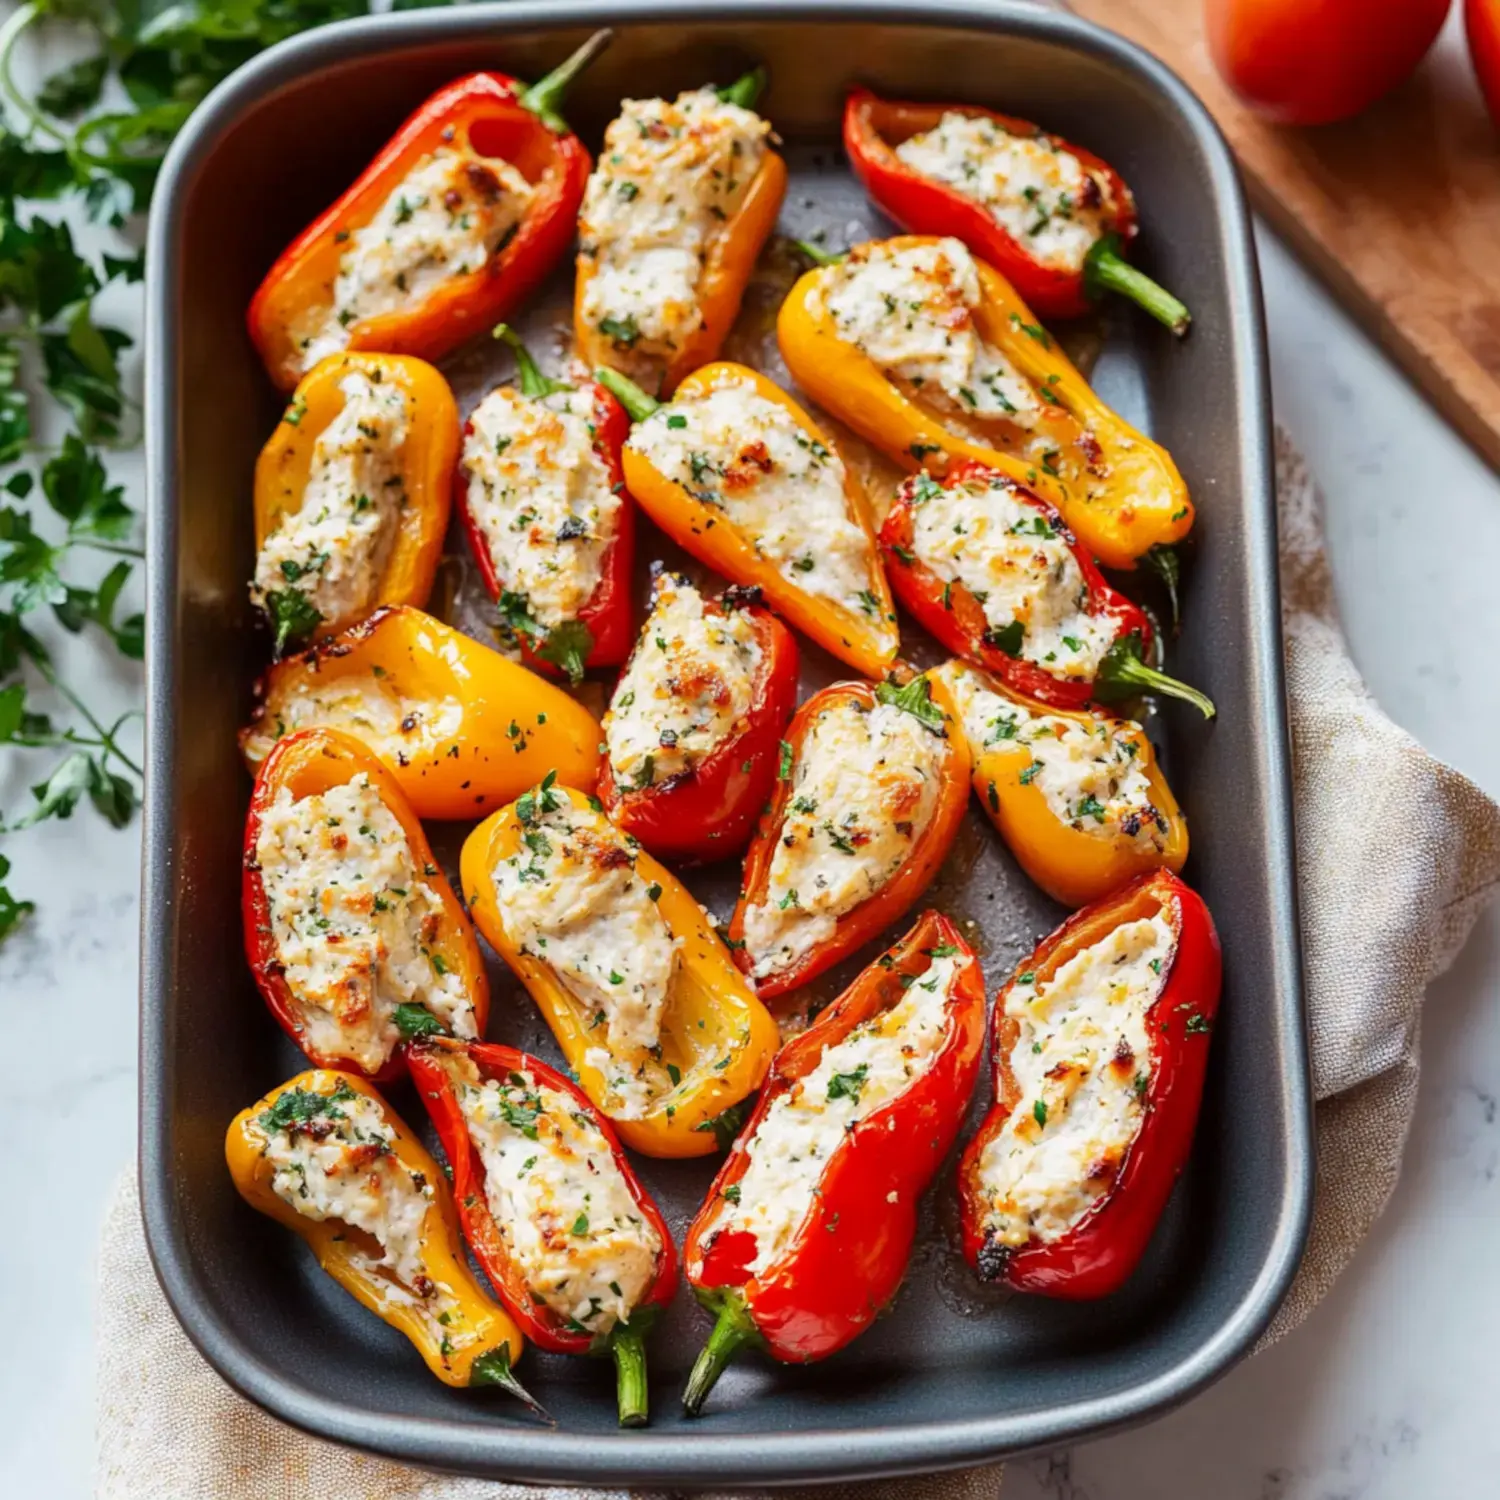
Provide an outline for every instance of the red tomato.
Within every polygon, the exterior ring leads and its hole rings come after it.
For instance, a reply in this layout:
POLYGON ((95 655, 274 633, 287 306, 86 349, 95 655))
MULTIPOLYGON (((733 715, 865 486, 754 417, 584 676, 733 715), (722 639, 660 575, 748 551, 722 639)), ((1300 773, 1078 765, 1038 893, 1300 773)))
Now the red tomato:
POLYGON ((1492 118, 1500 127, 1500 0, 1465 0, 1465 24, 1472 60, 1492 118))
MULTIPOLYGON (((1205 23, 1210 49, 1220 73, 1245 103, 1265 117, 1279 123, 1304 125, 1328 123, 1354 116, 1409 76, 1440 32, 1451 0, 1205 0, 1205 23)), ((1496 0, 1469 0, 1470 8, 1497 14, 1496 0)))

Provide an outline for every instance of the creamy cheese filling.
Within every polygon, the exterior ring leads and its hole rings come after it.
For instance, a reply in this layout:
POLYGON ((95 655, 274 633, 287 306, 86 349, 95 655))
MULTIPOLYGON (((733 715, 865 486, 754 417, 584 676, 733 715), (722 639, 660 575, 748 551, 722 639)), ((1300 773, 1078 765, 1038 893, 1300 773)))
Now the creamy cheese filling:
POLYGON ((811 306, 829 316, 839 337, 854 345, 887 373, 908 384, 919 399, 982 420, 1004 420, 1027 428, 1039 417, 1043 405, 1035 389, 1002 352, 982 339, 973 316, 982 295, 973 258, 959 240, 943 239, 938 242, 904 246, 884 241, 855 247, 842 261, 821 272, 811 306))
POLYGON ((958 704, 966 735, 976 757, 991 749, 1026 749, 1031 763, 1021 773, 1026 783, 1039 789, 1053 815, 1073 829, 1106 839, 1124 841, 1143 851, 1164 851, 1168 822, 1152 801, 1152 786, 1141 760, 1139 743, 1121 730, 1135 727, 1107 715, 1091 715, 1086 719, 1037 712, 988 688, 980 674, 959 662, 950 662, 938 670, 958 704))
MULTIPOLYGON (((748 1232, 756 1236, 757 1250, 749 1266, 752 1275, 765 1276, 790 1248, 816 1200, 817 1191, 830 1160, 853 1127, 902 1094, 929 1069, 946 1036, 946 1003, 955 979, 971 959, 950 953, 933 958, 928 968, 890 1010, 861 1025, 824 1051, 816 1067, 774 1100, 745 1149, 751 1162, 737 1185, 738 1191, 721 1212, 717 1232, 748 1232)), ((894 1114, 889 1121, 893 1134, 898 1126, 894 1114)))
POLYGON ((727 608, 721 613, 705 613, 703 596, 686 579, 663 573, 655 582, 651 610, 625 672, 621 676, 603 725, 612 776, 622 789, 641 789, 693 771, 737 731, 750 709, 762 655, 753 622, 741 609, 727 608))
POLYGON ((948 111, 935 129, 912 136, 895 148, 897 157, 914 171, 948 185, 982 205, 1036 262, 1065 271, 1081 273, 1087 256, 1118 208, 1106 197, 1107 181, 1086 169, 1078 157, 1041 135, 1016 135, 991 118, 948 111))
POLYGON ((324 792, 296 799, 285 787, 263 812, 254 852, 269 907, 273 941, 310 1047, 323 1056, 347 1058, 371 1074, 379 1070, 401 1039, 394 1016, 399 1005, 421 1005, 459 1037, 478 1035, 473 1002, 463 982, 433 946, 442 928, 442 899, 422 878, 436 869, 418 870, 405 831, 365 774, 324 792))
POLYGON ((276 530, 267 537, 259 553, 251 598, 261 607, 271 609, 270 595, 290 591, 300 592, 325 623, 336 627, 352 623, 373 608, 406 498, 401 464, 407 437, 407 398, 400 384, 378 373, 353 370, 339 382, 344 401, 339 412, 316 439, 299 508, 284 514, 276 530))
POLYGON ((530 1072, 512 1072, 504 1081, 485 1079, 466 1057, 445 1057, 469 1133, 485 1168, 485 1199, 507 1248, 532 1292, 577 1331, 602 1336, 629 1317, 654 1282, 663 1248, 659 1234, 643 1216, 608 1143, 595 1121, 565 1094, 541 1082, 530 1072))
POLYGON ((533 399, 505 387, 489 393, 474 410, 466 430, 462 458, 469 510, 478 526, 501 589, 521 596, 531 616, 549 629, 578 617, 598 588, 604 556, 617 531, 622 500, 614 490, 608 466, 595 450, 592 402, 586 391, 572 389, 533 399))
POLYGON ((866 619, 871 630, 895 641, 896 623, 882 609, 875 582, 878 563, 871 539, 850 510, 844 466, 837 453, 809 436, 783 406, 760 395, 748 379, 721 379, 702 397, 674 399, 634 429, 628 443, 665 476, 678 482, 696 499, 719 510, 761 557, 803 592, 830 601, 866 619))
POLYGON ((1114 624, 1091 613, 1088 584, 1065 535, 1012 481, 998 474, 940 485, 922 475, 908 482, 913 500, 913 554, 943 581, 965 587, 981 605, 987 625, 987 639, 1011 655, 1035 663, 1058 678, 1093 679, 1115 638, 1114 624))
POLYGON ((366 673, 296 672, 287 678, 285 689, 277 692, 245 742, 245 753, 251 764, 259 764, 280 738, 303 728, 318 727, 346 730, 386 760, 402 764, 419 755, 430 755, 437 746, 455 737, 463 718, 463 705, 456 697, 420 698, 406 696, 390 673, 378 668, 366 673))
POLYGON ((522 800, 522 845, 516 854, 500 861, 494 871, 495 892, 507 936, 516 947, 546 963, 602 1029, 600 1040, 613 1055, 630 1056, 658 1045, 662 1014, 676 966, 676 943, 657 907, 652 887, 635 872, 637 845, 599 813, 549 789, 522 800))
POLYGON ((763 160, 770 126, 754 112, 720 100, 712 87, 680 94, 676 100, 627 99, 605 133, 604 145, 586 190, 579 221, 580 258, 593 262, 580 307, 581 318, 633 357, 668 360, 702 324, 701 282, 708 252, 737 211, 763 160))
POLYGON ((792 768, 792 787, 763 898, 746 909, 743 932, 755 979, 784 970, 833 933, 838 919, 880 891, 909 856, 932 819, 947 751, 946 741, 904 710, 885 703, 870 707, 841 694, 815 717, 792 768))
POLYGON ((1019 1096, 1011 1115, 980 1156, 979 1175, 988 1204, 985 1228, 996 1243, 1010 1247, 1054 1240, 1072 1228, 1110 1189, 1141 1126, 1151 1070, 1147 1017, 1170 973, 1177 940, 1166 918, 1160 914, 1122 924, 1106 937, 1062 964, 1050 979, 1038 985, 1034 973, 1023 973, 1006 994, 1005 1014, 1019 1022, 1019 1037, 1007 1060, 1019 1096))
POLYGON ((368 224, 352 232, 340 261, 331 306, 316 309, 317 324, 299 332, 305 370, 322 358, 347 346, 350 326, 358 321, 414 308, 451 279, 479 271, 514 234, 537 191, 509 161, 446 145, 420 160, 388 196, 368 224))
MULTIPOLYGON (((262 1154, 273 1169, 270 1185, 275 1194, 303 1217, 316 1222, 336 1220, 369 1237, 382 1254, 370 1256, 356 1240, 356 1253, 367 1256, 369 1266, 387 1285, 387 1299, 411 1305, 441 1329, 448 1327, 447 1310, 455 1304, 453 1289, 428 1277, 423 1251, 424 1227, 434 1200, 434 1188, 424 1175, 407 1167, 396 1153, 396 1137, 378 1102, 342 1084, 328 1095, 299 1090, 285 1092, 255 1122, 263 1139, 262 1154)), ((470 1343, 474 1336, 455 1329, 453 1343, 470 1343)))

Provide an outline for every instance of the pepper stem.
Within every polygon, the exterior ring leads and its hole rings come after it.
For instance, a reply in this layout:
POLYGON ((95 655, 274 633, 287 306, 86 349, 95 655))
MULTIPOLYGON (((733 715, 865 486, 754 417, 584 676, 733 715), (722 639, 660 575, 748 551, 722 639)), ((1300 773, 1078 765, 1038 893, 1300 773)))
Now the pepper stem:
POLYGON ((754 109, 768 81, 768 72, 764 65, 757 65, 731 84, 716 90, 721 101, 747 109, 754 109))
POLYGON ((623 374, 612 369, 601 367, 595 371, 595 379, 616 397, 634 422, 642 421, 656 412, 662 404, 623 374))
POLYGON ((471 1388, 498 1387, 515 1397, 543 1421, 555 1426, 555 1421, 518 1380, 512 1371, 508 1344, 502 1344, 476 1358, 471 1366, 469 1384, 471 1388))
POLYGON ((1178 627, 1180 620, 1179 588, 1181 579, 1181 558, 1176 548, 1168 544, 1155 544, 1141 558, 1142 563, 1161 580, 1167 590, 1174 630, 1178 627))
POLYGON ((523 107, 537 115, 548 128, 559 134, 568 133, 570 128, 557 110, 573 82, 612 42, 614 34, 610 28, 603 28, 592 35, 565 60, 540 80, 528 87, 521 95, 519 101, 523 107))
POLYGON ((522 395, 530 399, 539 399, 557 392, 571 390, 571 385, 550 378, 544 375, 519 335, 508 324, 500 323, 492 331, 492 336, 504 343, 512 352, 516 361, 519 387, 522 395))
POLYGON ((817 267, 823 267, 839 263, 847 257, 848 252, 829 252, 806 240, 793 240, 792 245, 797 252, 817 267))
POLYGON ((741 1297, 735 1293, 726 1293, 721 1301, 715 1326, 695 1363, 682 1399, 685 1415, 697 1416, 705 1399, 738 1351, 747 1344, 759 1343, 761 1337, 741 1297))
POLYGON ((1122 258, 1119 253, 1119 237, 1107 234, 1095 243, 1085 262, 1085 286, 1090 295, 1098 297, 1105 290, 1111 290, 1129 298, 1164 325, 1178 338, 1185 336, 1191 324, 1191 312, 1178 298, 1122 258))
POLYGON ((1148 665, 1141 658, 1141 632, 1135 631, 1116 641, 1102 661, 1096 679, 1093 696, 1099 702, 1109 702, 1128 697, 1138 692, 1156 692, 1191 703, 1209 720, 1215 717, 1216 709, 1211 699, 1195 688, 1148 665))
POLYGON ((617 1374, 617 1400, 619 1423, 622 1427, 641 1427, 647 1423, 649 1400, 646 1357, 643 1330, 619 1323, 610 1337, 610 1348, 617 1374))

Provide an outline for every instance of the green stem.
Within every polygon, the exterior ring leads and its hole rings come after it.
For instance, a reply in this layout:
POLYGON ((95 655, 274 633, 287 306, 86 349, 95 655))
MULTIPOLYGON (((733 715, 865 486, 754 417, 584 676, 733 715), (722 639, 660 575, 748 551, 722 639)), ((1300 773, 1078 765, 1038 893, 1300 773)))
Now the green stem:
POLYGON ((634 422, 641 422, 656 412, 663 404, 646 393, 641 387, 619 372, 608 368, 600 368, 595 371, 595 379, 616 397, 634 422))
POLYGON ((1209 720, 1215 717, 1216 709, 1211 699, 1197 689, 1146 664, 1141 658, 1141 637, 1138 631, 1116 641, 1102 662, 1095 682, 1094 697, 1098 702, 1112 702, 1142 692, 1155 692, 1191 703, 1209 720))
POLYGON ((683 1396, 684 1411, 687 1416, 697 1416, 704 1401, 737 1352, 746 1345, 760 1343, 760 1336, 740 1294, 726 1291, 722 1297, 715 1326, 695 1363, 683 1396))
POLYGON ((605 28, 596 32, 557 67, 524 91, 519 99, 522 106, 538 116, 548 128, 559 134, 568 133, 570 127, 557 111, 573 81, 612 43, 614 32, 605 28))
POLYGON ((519 387, 522 395, 530 399, 540 399, 552 394, 571 390, 572 386, 544 375, 519 335, 508 324, 500 323, 492 331, 492 336, 504 343, 512 352, 516 361, 519 387))
POLYGON ((1125 296, 1136 303, 1178 337, 1184 337, 1191 324, 1191 312, 1179 299, 1120 256, 1118 236, 1108 235, 1097 241, 1087 257, 1085 268, 1086 288, 1091 295, 1097 296, 1107 289, 1125 296))
POLYGON ((645 1346, 642 1330, 625 1324, 618 1324, 610 1337, 610 1348, 617 1374, 617 1402, 620 1426, 625 1427, 643 1427, 648 1419, 649 1399, 645 1346))
POLYGON ((69 545, 80 546, 115 555, 139 559, 143 559, 145 554, 143 549, 120 544, 115 544, 84 537, 70 536, 69 545))
POLYGON ((556 1425, 549 1413, 530 1394, 515 1376, 511 1368, 508 1344, 502 1344, 477 1358, 471 1367, 469 1385, 474 1388, 487 1387, 499 1387, 518 1399, 537 1416, 551 1425, 556 1425))
POLYGON ((138 777, 143 779, 143 769, 120 748, 114 737, 69 687, 60 680, 48 661, 40 656, 33 655, 31 659, 39 672, 52 688, 62 695, 87 721, 98 737, 102 747, 120 761, 138 777))
POLYGON ((1161 580, 1168 592, 1172 622, 1175 631, 1180 622, 1179 589, 1181 575, 1181 558, 1176 548, 1168 544, 1158 544, 1150 547, 1140 561, 1161 580))
POLYGON ((840 263, 846 258, 848 252, 829 252, 806 240, 792 240, 795 250, 817 267, 823 267, 840 263))
POLYGON ((69 145, 69 137, 52 124, 16 86, 11 73, 11 59, 16 44, 20 36, 41 13, 41 7, 35 3, 27 3, 18 8, 0 29, 0 90, 13 106, 25 117, 32 127, 40 130, 64 147, 69 145))
POLYGON ((721 101, 747 109, 754 109, 768 81, 768 72, 764 65, 757 65, 731 84, 716 91, 721 101))

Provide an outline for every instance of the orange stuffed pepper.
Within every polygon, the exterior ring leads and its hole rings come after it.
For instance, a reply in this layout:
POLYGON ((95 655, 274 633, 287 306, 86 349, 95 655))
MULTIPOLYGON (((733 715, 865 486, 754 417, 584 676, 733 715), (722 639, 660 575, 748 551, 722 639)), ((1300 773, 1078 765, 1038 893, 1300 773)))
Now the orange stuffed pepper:
POLYGON ((901 685, 838 682, 816 694, 796 712, 782 746, 778 785, 746 854, 741 893, 729 929, 736 960, 764 998, 776 997, 814 978, 901 918, 921 897, 949 852, 967 806, 970 777, 969 751, 946 689, 925 675, 901 685))
POLYGON ((257 558, 251 596, 273 628, 275 654, 311 637, 325 638, 354 624, 381 605, 425 605, 432 589, 449 519, 452 473, 458 450, 458 413, 451 391, 439 371, 418 359, 391 355, 341 354, 324 359, 303 379, 257 462, 253 492, 257 558))
POLYGON ((987 673, 953 660, 936 671, 958 709, 971 752, 973 788, 982 806, 1027 875, 1052 898, 1075 909, 1103 898, 1138 875, 1162 868, 1179 873, 1189 850, 1188 827, 1142 728, 1134 722, 1095 711, 1058 709, 1021 696, 987 673))
POLYGON ((346 349, 407 353, 437 360, 519 308, 568 250, 591 164, 588 152, 556 112, 568 85, 610 40, 608 31, 598 33, 547 77, 530 87, 498 71, 471 74, 445 86, 421 105, 351 186, 288 247, 265 277, 248 310, 248 330, 274 383, 287 391, 326 354, 346 349))
POLYGON ((777 316, 779 346, 796 381, 820 404, 905 468, 943 474, 961 459, 982 463, 1040 493, 1059 510, 1088 552, 1107 566, 1126 569, 1181 540, 1193 525, 1194 509, 1171 455, 1106 407, 1001 274, 952 239, 906 236, 860 246, 799 280, 777 316))
POLYGON ((765 77, 759 68, 722 91, 708 87, 680 94, 676 100, 630 99, 606 131, 603 152, 588 185, 580 217, 575 303, 575 344, 581 359, 622 371, 654 394, 670 395, 691 371, 716 358, 734 321, 761 248, 774 228, 786 187, 786 164, 769 146, 772 127, 753 110, 765 77))
POLYGON ((466 839, 461 858, 461 882, 477 927, 517 974, 539 1007, 584 1090, 630 1148, 655 1157, 689 1157, 712 1153, 739 1122, 738 1107, 763 1081, 779 1039, 776 1024, 750 990, 696 899, 675 877, 607 819, 596 799, 555 784, 551 776, 485 821, 466 839))
POLYGON ((474 819, 507 802, 551 769, 566 784, 592 788, 598 775, 602 731, 591 714, 559 688, 480 643, 416 609, 395 607, 381 610, 341 636, 274 665, 258 683, 252 721, 240 734, 241 751, 253 773, 281 737, 310 726, 340 729, 371 749, 391 774, 420 819, 474 819))

